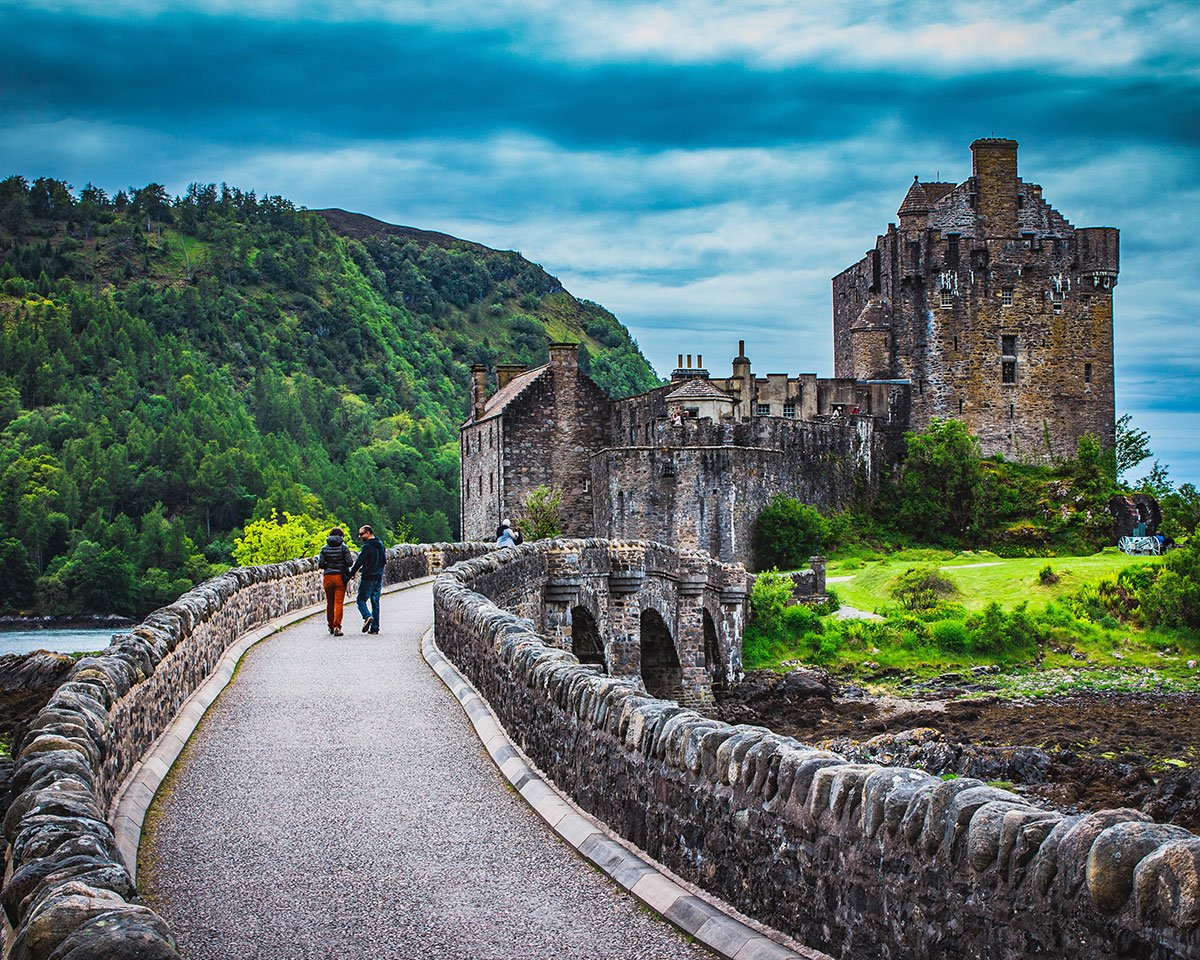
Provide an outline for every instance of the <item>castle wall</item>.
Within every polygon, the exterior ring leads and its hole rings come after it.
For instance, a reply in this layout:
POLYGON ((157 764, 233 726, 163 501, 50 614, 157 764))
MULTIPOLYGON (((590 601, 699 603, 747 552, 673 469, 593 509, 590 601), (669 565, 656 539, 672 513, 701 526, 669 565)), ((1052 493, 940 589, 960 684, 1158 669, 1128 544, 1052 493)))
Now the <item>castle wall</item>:
POLYGON ((651 425, 647 444, 612 447, 595 454, 591 461, 593 487, 596 491, 594 527, 599 537, 658 540, 686 549, 698 549, 729 562, 752 563, 753 526, 762 508, 779 492, 827 509, 839 509, 863 489, 878 482, 881 466, 893 462, 899 435, 879 428, 872 417, 846 417, 814 422, 797 422, 769 417, 722 424, 686 421, 677 427, 663 421, 651 425))
POLYGON ((461 535, 466 540, 492 540, 500 518, 510 515, 504 494, 505 472, 501 469, 503 461, 503 438, 504 418, 496 416, 477 424, 469 423, 462 428, 460 435, 460 494, 462 529, 461 535))

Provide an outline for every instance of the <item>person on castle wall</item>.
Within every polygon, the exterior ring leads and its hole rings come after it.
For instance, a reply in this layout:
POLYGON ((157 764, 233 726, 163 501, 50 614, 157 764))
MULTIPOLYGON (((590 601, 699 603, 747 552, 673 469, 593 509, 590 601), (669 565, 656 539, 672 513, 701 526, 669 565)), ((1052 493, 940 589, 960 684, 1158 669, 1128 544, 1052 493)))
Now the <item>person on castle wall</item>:
POLYGON ((504 517, 498 527, 496 533, 496 545, 502 547, 514 547, 519 545, 523 540, 522 533, 513 527, 510 519, 504 517))
POLYGON ((374 535, 372 527, 364 524, 359 530, 359 537, 363 547, 349 572, 351 578, 361 570, 361 576, 356 601, 357 607, 363 619, 362 632, 376 634, 380 633, 380 600, 384 570, 386 565, 386 554, 385 547, 381 539, 374 535))
POLYGON ((672 421, 672 426, 681 426, 683 418, 681 414, 678 410, 673 414, 672 421))
POLYGON ((342 624, 345 595, 354 558, 344 539, 344 531, 338 527, 332 528, 325 544, 321 549, 318 556, 318 567, 324 571, 323 586, 327 604, 326 614, 329 633, 335 636, 343 636, 342 624))

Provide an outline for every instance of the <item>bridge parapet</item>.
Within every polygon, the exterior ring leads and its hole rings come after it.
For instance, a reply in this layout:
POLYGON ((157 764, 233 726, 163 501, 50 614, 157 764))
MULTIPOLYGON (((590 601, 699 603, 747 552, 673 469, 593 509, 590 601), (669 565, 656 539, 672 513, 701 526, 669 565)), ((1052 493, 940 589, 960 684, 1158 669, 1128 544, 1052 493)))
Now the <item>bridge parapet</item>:
MULTIPOLYGON (((844 757, 759 728, 727 725, 672 701, 649 696, 636 676, 609 676, 602 665, 583 663, 537 629, 536 597, 545 581, 547 550, 578 549, 582 595, 597 581, 638 569, 638 546, 585 540, 580 547, 531 545, 460 563, 438 576, 434 590, 437 643, 473 683, 533 761, 588 812, 688 880, 726 899, 745 913, 833 955, 878 957, 884 960, 1045 956, 1076 960, 1124 956, 1155 960, 1200 955, 1200 838, 1179 827, 1154 824, 1132 809, 1070 816, 968 777, 946 781, 918 770, 847 762, 844 757)), ((659 546, 645 546, 646 573, 637 593, 610 592, 610 610, 623 619, 610 635, 633 628, 626 607, 671 568, 659 546)), ((745 593, 733 571, 709 567, 705 595, 715 589, 722 605, 741 612, 745 593)), ((691 561, 675 563, 676 598, 685 619, 696 594, 676 587, 697 575, 691 561)))
MULTIPOLYGON (((286 614, 324 601, 321 572, 313 558, 279 564, 235 569, 201 584, 125 633, 117 634, 103 653, 81 659, 14 747, 13 798, 4 820, 10 871, 0 897, 8 924, 5 960, 45 960, 49 957, 136 957, 148 960, 177 957, 169 928, 151 909, 132 901, 135 889, 112 823, 114 801, 125 779, 176 717, 182 704, 208 678, 226 650, 244 635, 286 614)), ((421 579, 452 563, 495 549, 491 544, 405 545, 388 549, 384 583, 421 579)))

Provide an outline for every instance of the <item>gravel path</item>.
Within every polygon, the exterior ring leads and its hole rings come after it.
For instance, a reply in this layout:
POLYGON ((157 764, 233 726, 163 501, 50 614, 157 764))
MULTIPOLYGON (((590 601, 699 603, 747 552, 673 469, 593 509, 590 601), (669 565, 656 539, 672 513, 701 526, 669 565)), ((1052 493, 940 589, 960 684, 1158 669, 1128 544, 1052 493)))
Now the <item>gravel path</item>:
MULTIPOLYGON (((635 901, 562 844, 519 798, 506 789, 457 704, 420 658, 419 638, 433 620, 430 585, 384 596, 382 635, 329 638, 321 616, 304 621, 250 649, 235 680, 214 704, 151 810, 141 854, 140 886, 147 899, 170 923, 188 960, 451 958, 672 958, 712 956, 635 901)), ((347 609, 347 625, 356 630, 359 617, 347 609)))

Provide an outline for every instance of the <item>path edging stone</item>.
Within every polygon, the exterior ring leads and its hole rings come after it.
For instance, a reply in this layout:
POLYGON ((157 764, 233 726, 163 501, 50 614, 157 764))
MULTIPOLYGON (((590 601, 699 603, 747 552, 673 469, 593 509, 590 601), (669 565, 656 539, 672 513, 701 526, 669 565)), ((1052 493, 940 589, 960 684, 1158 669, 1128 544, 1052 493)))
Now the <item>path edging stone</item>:
POLYGON ((799 946, 786 946, 784 935, 737 919, 733 908, 709 894, 700 895, 639 850, 613 836, 609 830, 556 789, 508 736, 489 704, 441 652, 431 627, 422 638, 421 653, 429 666, 458 701, 489 756, 512 787, 567 845, 660 916, 726 960, 831 960, 826 954, 799 946))
MULTIPOLYGON (((227 649, 211 673, 182 705, 175 718, 130 772, 116 794, 110 813, 117 847, 132 879, 136 882, 139 845, 146 816, 160 787, 208 710, 231 681, 241 660, 251 647, 293 624, 324 612, 324 602, 291 611, 245 634, 227 649)), ((433 575, 384 586, 381 592, 386 594, 424 585, 434 581, 433 575)))

